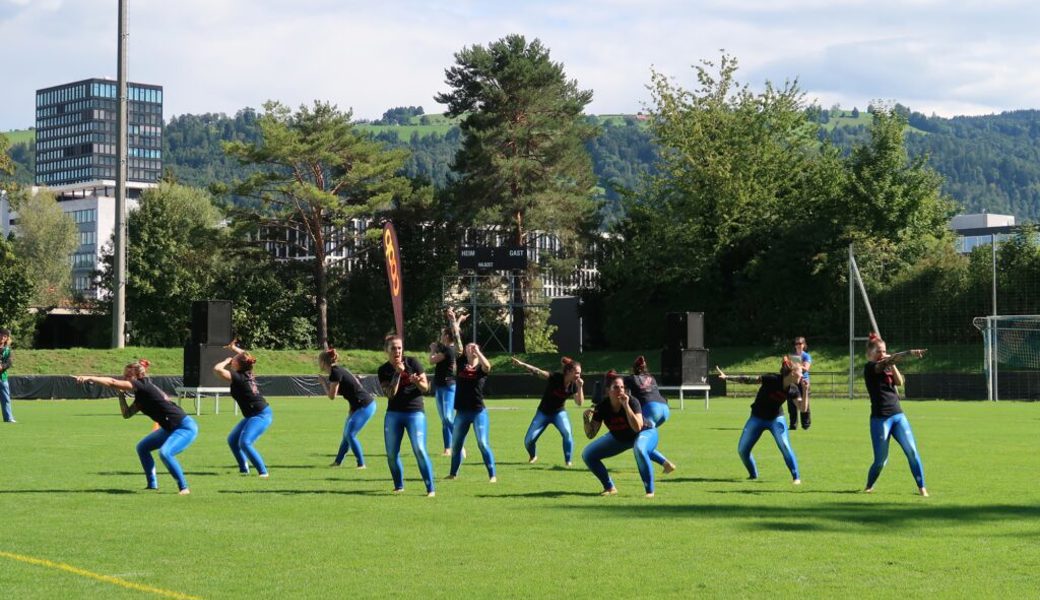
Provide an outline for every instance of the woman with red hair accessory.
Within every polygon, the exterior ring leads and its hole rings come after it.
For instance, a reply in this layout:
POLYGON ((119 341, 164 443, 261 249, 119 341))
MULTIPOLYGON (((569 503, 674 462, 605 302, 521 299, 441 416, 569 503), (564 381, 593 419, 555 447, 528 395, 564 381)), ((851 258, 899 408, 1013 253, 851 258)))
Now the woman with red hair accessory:
POLYGON ((255 442, 269 427, 273 420, 273 411, 259 390, 253 371, 256 360, 251 354, 238 347, 236 339, 224 347, 236 354, 213 366, 213 370, 218 377, 230 383, 230 393, 240 408, 243 418, 230 432, 227 441, 241 474, 245 475, 249 474, 248 462, 252 462, 258 473, 260 478, 268 478, 269 474, 264 460, 254 446, 255 442))

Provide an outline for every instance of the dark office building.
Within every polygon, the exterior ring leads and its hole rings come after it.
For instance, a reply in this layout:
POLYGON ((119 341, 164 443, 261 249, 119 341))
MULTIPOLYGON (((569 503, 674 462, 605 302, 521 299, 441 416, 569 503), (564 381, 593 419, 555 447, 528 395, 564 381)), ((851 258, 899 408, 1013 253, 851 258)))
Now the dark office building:
MULTIPOLYGON (((118 164, 116 153, 116 132, 118 103, 116 82, 108 79, 89 79, 38 90, 36 94, 36 159, 35 182, 39 186, 55 187, 88 182, 115 181, 118 164)), ((128 182, 156 183, 162 174, 163 88, 155 85, 128 83, 128 182)))

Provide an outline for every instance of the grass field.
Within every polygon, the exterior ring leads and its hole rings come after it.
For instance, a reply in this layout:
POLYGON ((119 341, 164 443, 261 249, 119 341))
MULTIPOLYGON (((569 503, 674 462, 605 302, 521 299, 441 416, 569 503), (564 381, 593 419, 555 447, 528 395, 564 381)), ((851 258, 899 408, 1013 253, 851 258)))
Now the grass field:
MULTIPOLYGON (((550 597, 928 597, 1035 597, 1040 557, 1040 494, 1034 480, 1040 464, 1035 442, 1040 403, 904 402, 922 452, 931 498, 920 498, 897 445, 873 495, 860 493, 871 458, 865 402, 814 399, 814 428, 791 433, 805 484, 795 488, 771 439, 763 438, 755 449, 762 478, 749 483, 734 448, 748 413, 748 400, 718 399, 707 412, 693 403, 663 426, 661 448, 680 468, 658 479, 657 498, 645 499, 630 452, 606 461, 621 492, 615 497, 599 498, 599 484, 576 457, 574 468, 563 467, 558 433, 550 429, 540 441, 540 462, 529 466, 521 441, 535 406, 534 401, 491 401, 492 444, 499 466, 499 484, 489 484, 473 440, 459 480, 445 482, 449 459, 433 455, 438 497, 426 499, 411 452, 405 452, 406 492, 393 496, 381 438, 382 408, 362 433, 370 468, 327 467, 339 442, 346 404, 320 399, 274 398, 275 423, 257 445, 270 466, 270 480, 237 475, 224 440, 236 419, 227 409, 215 416, 208 400, 196 443, 181 455, 193 495, 181 497, 160 463, 160 492, 146 492, 133 445, 151 429, 147 419, 119 419, 115 401, 15 401, 16 424, 0 426, 0 586, 7 598, 103 597, 107 598, 550 597)), ((428 402, 429 449, 436 454, 440 439, 433 402, 428 402)), ((576 455, 586 442, 576 439, 576 455)))

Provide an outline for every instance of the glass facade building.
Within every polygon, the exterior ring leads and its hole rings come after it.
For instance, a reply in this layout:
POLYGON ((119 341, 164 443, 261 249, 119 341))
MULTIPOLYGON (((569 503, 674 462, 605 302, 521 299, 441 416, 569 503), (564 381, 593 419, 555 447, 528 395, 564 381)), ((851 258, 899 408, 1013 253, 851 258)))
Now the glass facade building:
MULTIPOLYGON (((116 133, 118 102, 116 81, 95 78, 42 89, 36 92, 36 159, 35 184, 42 186, 55 187, 87 182, 115 180, 118 161, 116 154, 116 133)), ((128 182, 156 183, 162 174, 163 92, 161 86, 128 82, 128 156, 128 182)))

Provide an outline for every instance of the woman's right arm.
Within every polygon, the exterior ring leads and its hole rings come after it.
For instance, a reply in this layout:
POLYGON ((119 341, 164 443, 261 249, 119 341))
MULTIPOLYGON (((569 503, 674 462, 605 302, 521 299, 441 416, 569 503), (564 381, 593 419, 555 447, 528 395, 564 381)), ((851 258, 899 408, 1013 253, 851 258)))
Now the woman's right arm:
POLYGON ((123 379, 116 379, 109 377, 85 376, 75 376, 76 383, 89 384, 93 383, 107 387, 111 389, 125 391, 133 391, 133 386, 131 382, 123 379))
POLYGON ((515 364, 525 369, 531 374, 539 377, 543 379, 549 379, 550 373, 527 363, 521 361, 515 357, 511 357, 511 361, 515 364))
POLYGON ((595 412, 591 409, 586 409, 583 414, 583 424, 584 432, 588 439, 593 439, 600 429, 602 422, 595 418, 595 412))
POLYGON ((117 395, 119 401, 121 414, 124 419, 128 419, 138 412, 139 412, 139 408, 137 407, 136 402, 128 405, 126 401, 126 394, 120 390, 117 395))
POLYGON ((229 357, 212 367, 215 374, 225 381, 230 382, 232 378, 230 372, 227 367, 233 359, 233 357, 229 357))

